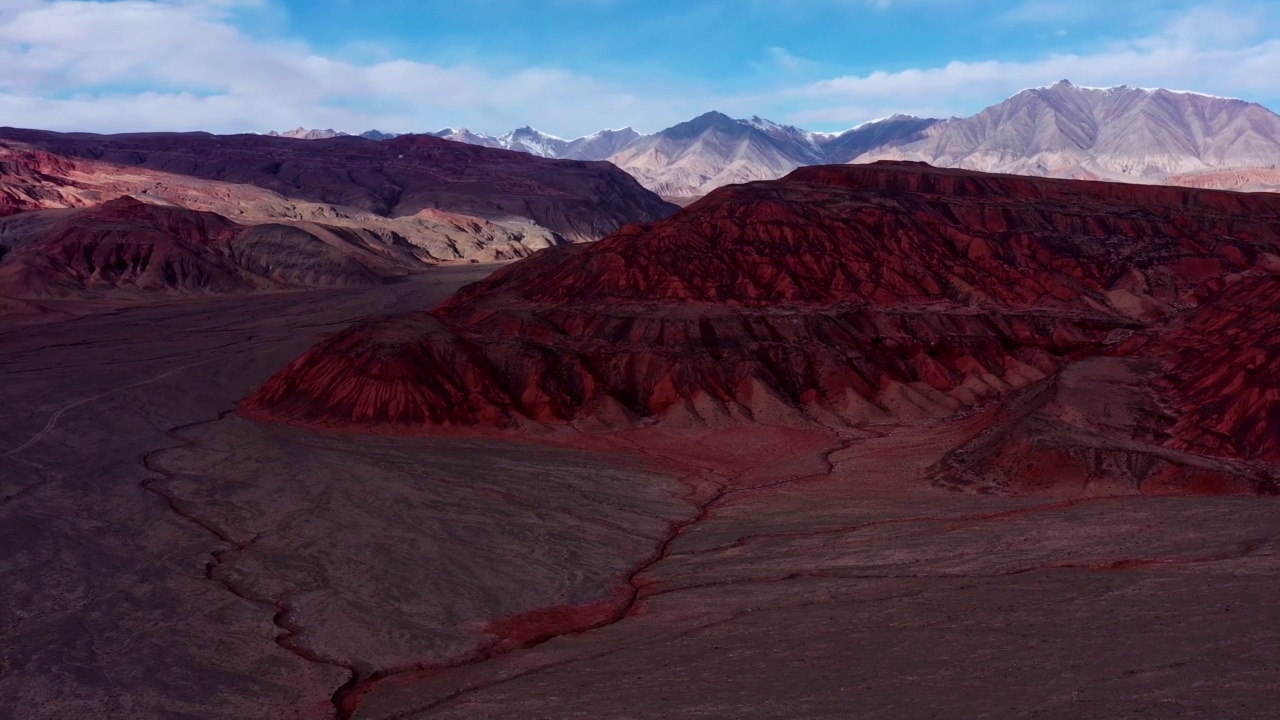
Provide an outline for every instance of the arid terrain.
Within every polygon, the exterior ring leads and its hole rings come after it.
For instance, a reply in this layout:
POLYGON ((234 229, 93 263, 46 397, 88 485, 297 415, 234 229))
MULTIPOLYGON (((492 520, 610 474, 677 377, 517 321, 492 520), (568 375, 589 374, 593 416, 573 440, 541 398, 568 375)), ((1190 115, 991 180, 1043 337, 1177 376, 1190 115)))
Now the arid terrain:
POLYGON ((397 668, 466 656, 486 637, 480 629, 489 620, 550 605, 597 601, 653 550, 671 522, 687 512, 677 478, 615 457, 514 443, 401 441, 319 437, 246 421, 232 412, 237 401, 314 340, 365 316, 431 304, 493 268, 467 265, 376 288, 185 300, 3 331, 4 413, 0 477, 3 527, 0 717, 331 717, 330 698, 357 668, 397 668))
POLYGON ((0 443, 0 634, 0 717, 401 718, 726 717, 1269 718, 1280 699, 1276 406, 1272 347, 1280 206, 1275 197, 993 176, 904 165, 799 170, 786 180, 724 189, 665 221, 625 228, 601 243, 548 250, 517 264, 438 266, 390 283, 244 295, 150 295, 112 310, 99 299, 48 299, 0 327, 4 422, 0 443))
POLYGON ((333 138, 320 144, 252 135, 216 136, 200 132, 120 135, 65 134, 0 127, 0 312, 49 297, 108 296, 121 292, 240 293, 266 289, 371 285, 417 273, 444 261, 507 261, 553 245, 596 240, 630 222, 655 220, 677 209, 610 164, 548 160, 524 154, 465 145, 425 136, 404 136, 381 143, 361 138, 333 138))
POLYGON ((1280 720, 1280 41, 1280 0, 809 0, 575 0, 448 2, 318 0, 0 0, 0 720, 1280 720))

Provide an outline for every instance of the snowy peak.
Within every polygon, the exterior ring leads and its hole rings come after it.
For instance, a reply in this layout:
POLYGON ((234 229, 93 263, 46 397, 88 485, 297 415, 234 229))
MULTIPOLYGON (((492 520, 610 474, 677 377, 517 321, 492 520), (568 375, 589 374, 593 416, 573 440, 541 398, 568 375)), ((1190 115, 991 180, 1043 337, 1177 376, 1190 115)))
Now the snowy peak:
POLYGON ((456 129, 452 128, 446 128, 431 134, 436 137, 462 143, 494 148, 504 148, 499 139, 488 135, 474 133, 465 128, 456 129))
POLYGON ((569 142, 560 157, 567 159, 582 160, 604 160, 621 151, 642 136, 630 127, 620 129, 602 130, 569 142))
MULTIPOLYGON (((320 140, 338 137, 350 137, 351 133, 329 129, 307 129, 302 126, 292 130, 280 132, 274 131, 268 132, 266 136, 308 140, 320 140)), ((393 139, 400 135, 396 133, 389 133, 374 129, 360 133, 357 137, 378 141, 393 139)))
POLYGON ((272 131, 266 134, 272 137, 280 137, 293 139, 314 140, 325 139, 348 136, 348 133, 331 129, 314 129, 310 130, 300 126, 297 129, 281 132, 272 131))
POLYGON ((840 136, 858 130, 869 128, 875 126, 895 123, 921 121, 931 119, 905 114, 895 113, 895 114, 866 121, 843 132, 825 134, 832 136, 840 136))
POLYGON ((825 160, 821 144, 826 135, 809 131, 790 125, 784 125, 753 115, 752 117, 739 122, 759 131, 777 141, 796 145, 799 153, 810 156, 819 163, 825 160))
POLYGON ((567 148, 568 142, 561 138, 545 133, 527 125, 501 136, 497 139, 501 147, 542 157, 559 158, 567 148))

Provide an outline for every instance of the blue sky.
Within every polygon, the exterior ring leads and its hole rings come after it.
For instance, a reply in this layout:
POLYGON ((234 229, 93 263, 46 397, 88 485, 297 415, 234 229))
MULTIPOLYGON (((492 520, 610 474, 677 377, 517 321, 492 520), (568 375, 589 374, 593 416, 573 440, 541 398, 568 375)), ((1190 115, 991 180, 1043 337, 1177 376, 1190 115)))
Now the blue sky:
POLYGON ((836 130, 894 112, 939 116, 970 114, 1023 88, 1067 78, 1084 85, 1160 86, 1233 96, 1280 108, 1280 3, 1263 0, 739 0, 735 2, 647 0, 310 0, 0 0, 0 124, 97 131, 162 130, 261 131, 299 126, 420 131, 450 126, 497 133, 528 123, 566 138, 624 124, 651 132, 714 108, 738 116, 756 115, 817 130, 836 130))

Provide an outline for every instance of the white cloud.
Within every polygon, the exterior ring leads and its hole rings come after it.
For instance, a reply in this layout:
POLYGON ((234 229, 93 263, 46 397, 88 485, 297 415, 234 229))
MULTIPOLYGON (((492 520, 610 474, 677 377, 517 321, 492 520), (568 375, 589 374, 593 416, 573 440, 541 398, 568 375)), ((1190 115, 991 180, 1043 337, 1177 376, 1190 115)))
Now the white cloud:
POLYGON ((865 118, 864 110, 874 114, 896 111, 939 115, 968 113, 1025 88, 1047 84, 1065 78, 1082 85, 1100 86, 1127 85, 1202 91, 1216 94, 1257 98, 1280 98, 1280 41, 1266 31, 1262 13, 1233 11, 1201 6, 1176 17, 1151 37, 1116 43, 1089 54, 1054 54, 1028 61, 956 61, 937 67, 875 72, 825 79, 783 92, 793 103, 803 106, 786 118, 792 122, 850 123, 865 118))
POLYGON ((403 131, 465 124, 491 131, 528 122, 555 130, 590 132, 598 125, 670 124, 697 112, 702 102, 677 93, 645 92, 554 68, 535 67, 502 74, 471 65, 444 66, 398 59, 361 65, 317 54, 300 42, 255 39, 235 29, 230 14, 246 0, 181 1, 1 0, 0 9, 0 103, 5 123, 58 129, 129 130, 192 129, 239 131, 309 125, 359 130, 374 127, 403 131))
POLYGON ((797 56, 782 47, 771 47, 766 49, 766 53, 769 60, 773 66, 787 73, 796 73, 811 67, 816 63, 797 56))

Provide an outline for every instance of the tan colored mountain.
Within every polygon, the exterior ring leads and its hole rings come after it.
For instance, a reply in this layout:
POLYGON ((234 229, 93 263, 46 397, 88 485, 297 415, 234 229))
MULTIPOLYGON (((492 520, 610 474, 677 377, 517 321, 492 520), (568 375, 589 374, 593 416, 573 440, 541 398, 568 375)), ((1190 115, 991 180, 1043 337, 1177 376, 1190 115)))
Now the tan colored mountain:
POLYGON ((1274 190, 1280 183, 1280 116, 1255 103, 1188 92, 1122 86, 1104 89, 1077 86, 1065 80, 1048 87, 1028 89, 971 117, 941 122, 924 130, 920 139, 895 147, 873 149, 854 158, 855 164, 885 159, 921 161, 937 166, 1038 176, 1098 179, 1232 189, 1274 190))

